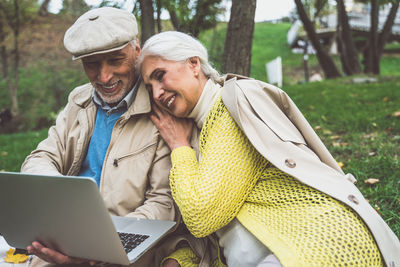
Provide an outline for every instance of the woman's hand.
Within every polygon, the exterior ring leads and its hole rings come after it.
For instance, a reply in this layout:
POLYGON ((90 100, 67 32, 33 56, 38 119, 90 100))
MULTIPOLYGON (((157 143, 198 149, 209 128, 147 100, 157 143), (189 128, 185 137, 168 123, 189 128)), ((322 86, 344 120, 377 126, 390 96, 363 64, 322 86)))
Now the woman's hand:
POLYGON ((28 253, 31 254, 35 255, 41 259, 52 264, 77 264, 88 263, 92 266, 96 264, 98 262, 94 261, 90 261, 82 259, 75 258, 67 256, 49 248, 45 247, 41 244, 38 242, 34 241, 31 246, 27 246, 28 253))
POLYGON ((153 112, 150 116, 150 118, 159 130, 162 137, 168 145, 172 152, 172 150, 181 146, 190 146, 190 142, 189 142, 194 124, 192 119, 182 118, 178 118, 174 116, 159 108, 156 104, 152 103, 152 108, 153 112))

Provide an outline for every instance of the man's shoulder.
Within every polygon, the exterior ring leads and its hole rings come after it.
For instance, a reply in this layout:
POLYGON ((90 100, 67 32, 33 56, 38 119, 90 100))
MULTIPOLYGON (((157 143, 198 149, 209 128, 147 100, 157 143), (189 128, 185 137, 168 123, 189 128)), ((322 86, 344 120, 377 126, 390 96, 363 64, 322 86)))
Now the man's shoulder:
POLYGON ((84 106, 86 105, 91 101, 93 92, 93 86, 89 83, 82 85, 77 87, 73 89, 69 95, 68 101, 80 106, 84 106))

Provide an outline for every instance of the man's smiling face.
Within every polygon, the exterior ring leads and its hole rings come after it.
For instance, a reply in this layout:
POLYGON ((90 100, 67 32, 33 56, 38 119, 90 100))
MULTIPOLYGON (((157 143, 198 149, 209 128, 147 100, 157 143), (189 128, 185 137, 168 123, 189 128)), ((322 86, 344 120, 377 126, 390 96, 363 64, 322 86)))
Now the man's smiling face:
POLYGON ((132 88, 138 77, 135 68, 136 61, 140 53, 140 47, 137 43, 135 47, 129 44, 120 50, 102 54, 98 54, 82 58, 82 63, 87 76, 99 95, 103 101, 112 106, 118 104, 128 93, 132 88))

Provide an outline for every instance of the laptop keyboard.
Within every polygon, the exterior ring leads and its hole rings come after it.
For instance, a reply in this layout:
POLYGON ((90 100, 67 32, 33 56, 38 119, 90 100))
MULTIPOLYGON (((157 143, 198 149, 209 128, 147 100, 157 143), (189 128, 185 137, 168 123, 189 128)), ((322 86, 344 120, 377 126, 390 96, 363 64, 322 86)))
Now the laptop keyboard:
POLYGON ((139 245, 150 236, 146 235, 136 234, 128 233, 118 232, 121 241, 126 252, 127 253, 131 252, 133 249, 139 245))

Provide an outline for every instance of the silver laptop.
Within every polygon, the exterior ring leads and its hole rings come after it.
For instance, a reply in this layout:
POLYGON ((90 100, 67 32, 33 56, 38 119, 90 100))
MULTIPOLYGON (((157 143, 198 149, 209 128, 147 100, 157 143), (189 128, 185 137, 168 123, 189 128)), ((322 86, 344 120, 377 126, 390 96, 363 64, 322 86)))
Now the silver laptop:
POLYGON ((118 264, 127 265, 137 260, 175 225, 175 222, 110 216, 106 208, 95 181, 90 178, 63 176, 50 176, 4 172, 0 172, 0 233, 5 239, 9 245, 18 248, 25 248, 36 240, 48 247, 70 256, 118 264), (120 238, 130 239, 125 250, 120 238))

